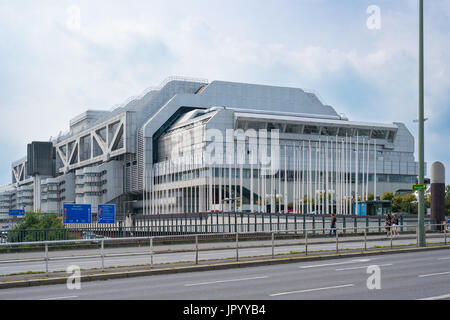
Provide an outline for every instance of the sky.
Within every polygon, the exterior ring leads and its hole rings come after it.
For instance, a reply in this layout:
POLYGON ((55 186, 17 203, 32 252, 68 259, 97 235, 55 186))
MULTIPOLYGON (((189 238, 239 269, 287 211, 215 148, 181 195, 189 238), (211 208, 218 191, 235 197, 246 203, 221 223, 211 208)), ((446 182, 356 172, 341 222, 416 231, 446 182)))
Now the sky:
MULTIPOLYGON (((324 102, 352 120, 384 123, 403 122, 415 137, 417 150, 417 123, 412 122, 418 118, 418 0, 190 0, 68 1, 62 0, 18 1, 0 0, 0 185, 11 182, 11 162, 26 156, 26 145, 32 141, 46 141, 69 129, 69 120, 88 109, 110 110, 133 96, 139 96, 150 87, 156 86, 169 76, 179 76, 303 88, 317 93, 324 102)), ((446 182, 450 184, 450 149, 446 143, 450 135, 450 0, 425 0, 425 118, 425 161, 429 164, 440 160, 446 167, 446 182)))

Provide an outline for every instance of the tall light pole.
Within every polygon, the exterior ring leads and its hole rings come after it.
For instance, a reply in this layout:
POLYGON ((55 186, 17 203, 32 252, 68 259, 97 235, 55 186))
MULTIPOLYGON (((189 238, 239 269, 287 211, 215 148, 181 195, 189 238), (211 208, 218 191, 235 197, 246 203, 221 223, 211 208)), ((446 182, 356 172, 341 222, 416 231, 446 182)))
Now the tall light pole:
MULTIPOLYGON (((423 0, 419 0, 419 120, 419 138, 419 142, 418 155, 419 159, 418 178, 418 183, 424 185, 424 112, 424 53, 423 10, 423 0)), ((424 220, 424 190, 419 190, 418 217, 418 247, 425 247, 424 220)))

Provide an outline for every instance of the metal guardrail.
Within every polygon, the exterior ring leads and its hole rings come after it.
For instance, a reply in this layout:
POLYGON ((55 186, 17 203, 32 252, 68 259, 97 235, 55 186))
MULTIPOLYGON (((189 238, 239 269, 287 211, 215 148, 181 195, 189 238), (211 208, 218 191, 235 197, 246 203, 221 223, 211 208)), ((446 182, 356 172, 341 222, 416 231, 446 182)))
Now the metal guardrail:
MULTIPOLYGON (((310 251, 308 247, 314 244, 308 235, 317 235, 316 231, 323 232, 327 231, 329 236, 336 231, 334 236, 328 243, 336 243, 335 253, 339 253, 340 248, 339 245, 353 240, 341 240, 339 235, 344 235, 347 228, 321 228, 309 230, 305 230, 301 233, 296 230, 291 230, 250 233, 240 233, 206 234, 162 236, 138 237, 123 238, 117 239, 112 238, 94 239, 49 241, 37 242, 7 243, 0 244, 0 248, 29 247, 40 247, 44 246, 44 256, 40 258, 17 259, 11 260, 0 260, 0 264, 4 264, 22 262, 45 262, 45 272, 48 276, 49 270, 49 261, 95 258, 100 258, 102 272, 105 270, 105 257, 149 256, 150 268, 154 267, 154 255, 159 253, 154 250, 154 242, 167 240, 176 241, 184 241, 189 240, 195 243, 194 249, 182 251, 185 252, 195 252, 194 263, 199 265, 199 241, 214 237, 223 239, 230 238, 235 241, 235 260, 239 262, 239 249, 265 247, 265 245, 255 246, 240 246, 239 242, 242 237, 270 236, 271 256, 273 260, 275 257, 276 236, 287 235, 302 236, 303 242, 297 245, 304 245, 304 254, 308 255, 310 251), (55 247, 59 245, 70 244, 84 244, 87 243, 93 243, 100 244, 99 254, 93 255, 82 255, 66 257, 49 257, 49 246, 55 247), (149 241, 149 250, 142 252, 105 254, 105 243, 126 242, 134 241, 140 243, 140 241, 149 241)), ((368 235, 374 235, 369 230, 378 230, 378 227, 365 227, 363 233, 364 239, 361 244, 361 249, 363 252, 368 250, 367 243, 371 241, 378 241, 381 239, 368 239, 368 235)), ((447 245, 447 231, 442 224, 427 224, 428 231, 436 233, 443 231, 443 236, 444 244, 447 245)), ((417 232, 417 225, 400 225, 395 227, 403 231, 411 229, 417 232)), ((390 248, 393 248, 395 239, 391 231, 390 234, 386 239, 390 240, 390 248)), ((209 250, 230 249, 230 247, 225 248, 215 248, 209 250)))

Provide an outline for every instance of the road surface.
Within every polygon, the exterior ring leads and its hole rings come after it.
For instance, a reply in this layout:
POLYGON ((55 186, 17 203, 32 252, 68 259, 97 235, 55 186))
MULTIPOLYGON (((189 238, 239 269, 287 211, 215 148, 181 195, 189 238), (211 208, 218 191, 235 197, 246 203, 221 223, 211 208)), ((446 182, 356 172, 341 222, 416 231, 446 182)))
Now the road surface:
POLYGON ((70 290, 64 285, 54 285, 24 288, 0 289, 0 299, 39 300, 65 300, 74 299, 83 300, 98 299, 117 300, 134 299, 183 300, 263 300, 280 299, 284 300, 321 299, 357 300, 396 299, 450 299, 450 250, 443 249, 421 252, 389 254, 372 257, 333 259, 318 261, 234 269, 153 276, 81 283, 81 290, 70 290), (367 274, 367 267, 377 265, 381 271, 381 289, 368 290, 367 281, 371 274, 367 274))

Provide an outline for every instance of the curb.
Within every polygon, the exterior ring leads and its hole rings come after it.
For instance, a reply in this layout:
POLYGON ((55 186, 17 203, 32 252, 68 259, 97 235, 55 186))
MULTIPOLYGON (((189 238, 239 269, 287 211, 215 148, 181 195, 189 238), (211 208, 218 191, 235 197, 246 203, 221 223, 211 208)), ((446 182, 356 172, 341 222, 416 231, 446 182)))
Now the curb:
MULTIPOLYGON (((198 266, 171 268, 152 270, 126 271, 114 273, 107 273, 92 275, 86 275, 80 277, 81 282, 86 282, 137 277, 157 275, 174 274, 178 273, 207 271, 218 270, 223 270, 237 268, 242 268, 291 263, 314 261, 332 259, 378 255, 399 253, 420 252, 434 250, 450 249, 450 246, 438 246, 434 247, 395 249, 390 249, 368 252, 364 252, 333 254, 319 256, 315 255, 309 256, 290 258, 278 258, 267 260, 258 260, 254 261, 226 263, 198 266)), ((66 284, 68 277, 58 277, 56 278, 47 279, 25 280, 13 281, 0 283, 0 289, 19 288, 45 285, 66 284)))

